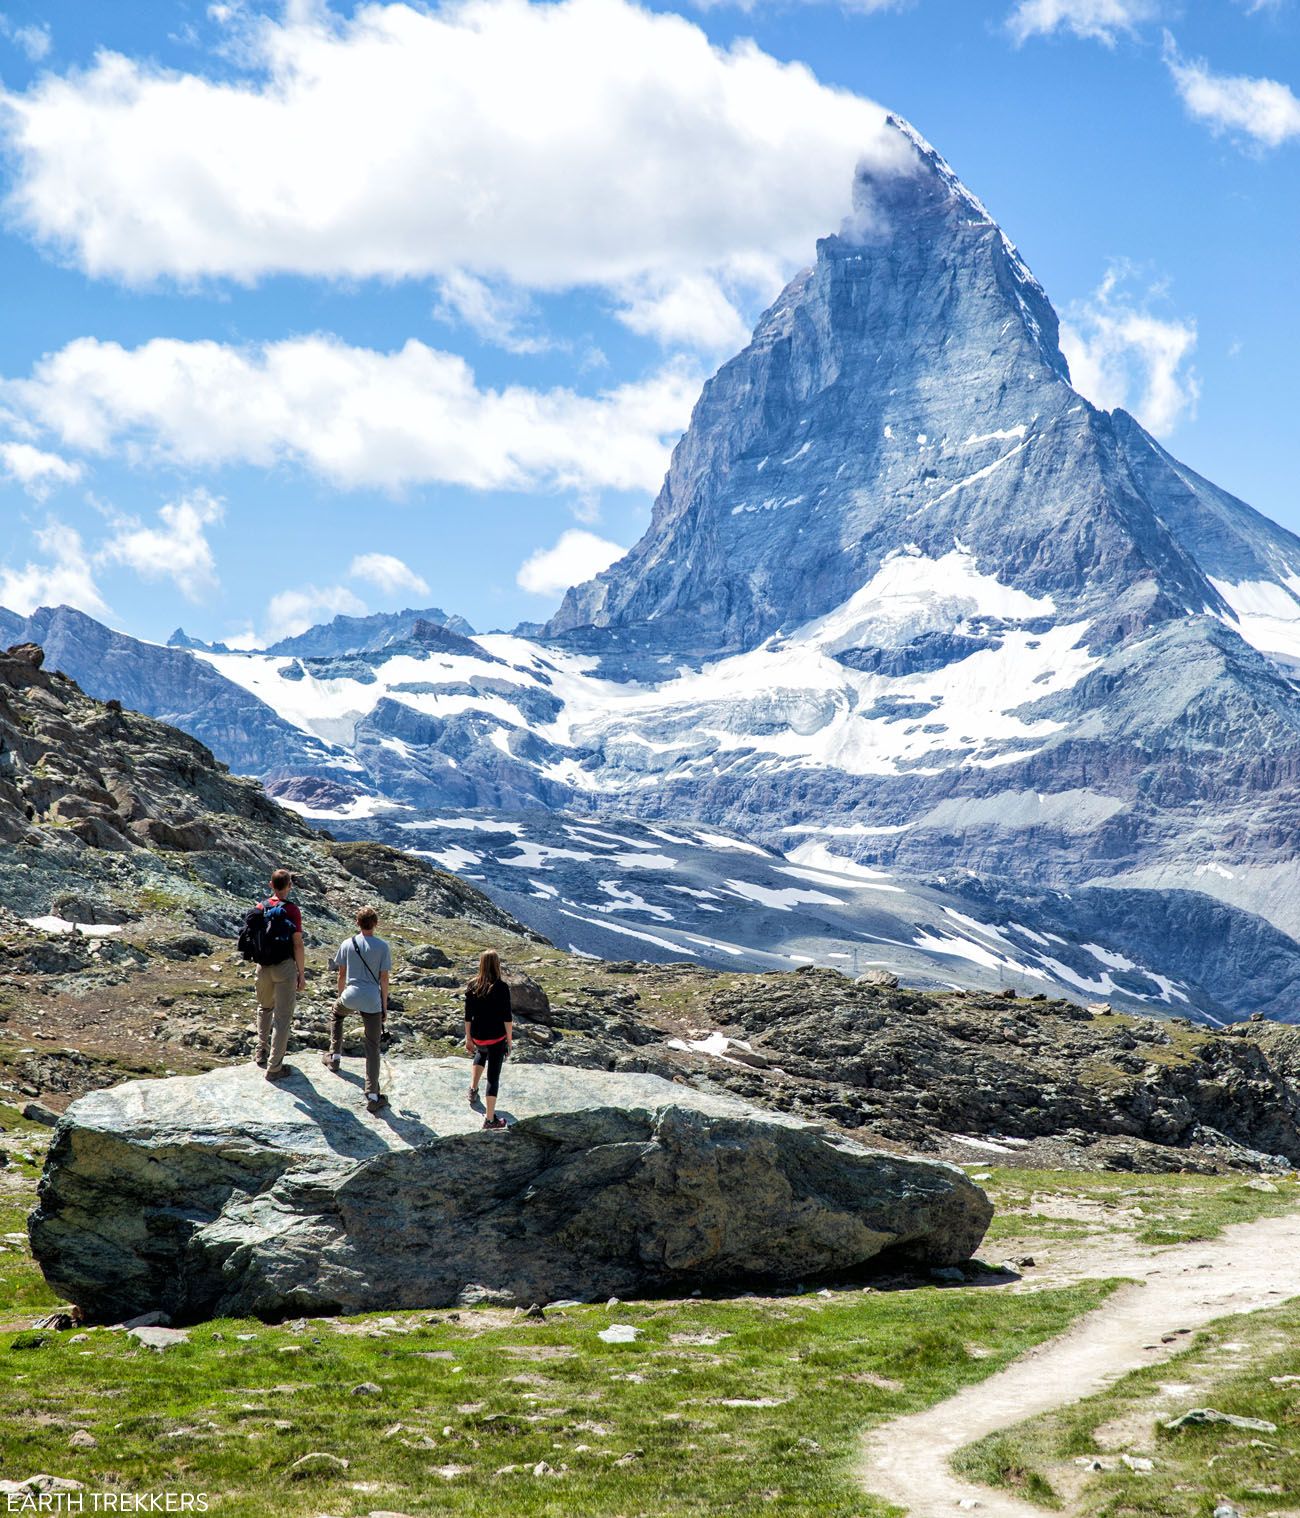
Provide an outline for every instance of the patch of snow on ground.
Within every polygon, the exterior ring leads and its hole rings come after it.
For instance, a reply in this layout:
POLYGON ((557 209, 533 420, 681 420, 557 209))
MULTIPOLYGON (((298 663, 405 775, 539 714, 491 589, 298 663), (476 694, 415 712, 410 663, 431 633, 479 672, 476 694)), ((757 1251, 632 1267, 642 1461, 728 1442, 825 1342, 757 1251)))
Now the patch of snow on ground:
MULTIPOLYGON (((808 842, 788 851, 785 857, 797 865, 806 867, 807 873, 804 878, 813 878, 814 873, 842 885, 845 880, 851 880, 855 886, 867 885, 874 889, 901 892, 902 888, 887 883, 887 872, 877 870, 835 854, 824 844, 808 842)), ((777 867, 780 874, 799 874, 795 869, 777 867)))
POLYGON ((1215 862, 1210 862, 1196 867, 1195 874, 1199 877, 1207 873, 1216 875, 1226 880, 1232 880, 1236 878, 1234 872, 1215 862))
POLYGON ((926 931, 913 940, 911 947, 927 952, 964 959, 989 969, 1044 981, 1049 978, 1040 968, 1026 965, 1007 956, 997 954, 983 945, 964 938, 948 937, 926 931))
POLYGON ((962 1145, 992 1152, 1005 1153, 1014 1152, 1012 1144, 1008 1141, 996 1141, 967 1136, 953 1135, 952 1141, 962 1145))
POLYGON ((598 882, 600 889, 612 898, 611 903, 598 905, 594 909, 603 913, 634 911, 646 913, 659 921, 674 922, 673 914, 664 908, 649 902, 637 892, 627 889, 618 880, 602 880, 598 882))
POLYGON ((1267 580, 1246 581, 1234 583, 1211 578, 1211 582, 1236 616, 1236 628, 1244 639, 1262 653, 1288 663, 1300 663, 1300 600, 1282 584, 1267 580))
POLYGON ((938 559, 900 549, 888 555, 872 579, 836 609, 801 626, 793 640, 813 644, 829 653, 865 646, 898 647, 927 631, 946 631, 977 615, 1013 620, 1052 616, 1056 608, 1051 596, 1036 598, 978 570, 971 553, 955 549, 938 559))
POLYGON ((733 894, 745 899, 779 911, 789 911, 797 905, 823 905, 842 906, 846 904, 843 898, 829 895, 819 891, 807 891, 796 888, 777 888, 765 887, 752 882, 728 879, 723 884, 733 894))
POLYGON ((1012 428, 977 435, 973 434, 966 439, 961 447, 969 448, 993 441, 1002 441, 1023 440, 1027 433, 1027 424, 1019 424, 1012 428))
POLYGON ((39 917, 23 919, 27 925, 43 933, 54 934, 79 933, 84 936, 92 938, 104 938, 120 934, 123 930, 122 925, 100 924, 78 924, 54 915, 47 915, 39 917))
POLYGON ((1080 946, 1101 963, 1109 968, 1124 971, 1130 971, 1138 969, 1137 965, 1125 956, 1102 946, 1090 943, 1084 943, 1080 946))
POLYGON ((541 844, 525 839, 518 839, 515 845, 520 852, 514 855, 498 856, 498 863, 519 868, 546 869, 553 860, 589 861, 597 857, 589 852, 581 852, 541 844))
POLYGON ((414 822, 404 822, 395 824, 399 829, 416 830, 430 828, 503 834, 508 833, 517 837, 524 831, 522 825, 493 819, 469 818, 446 818, 436 817, 414 822))
POLYGON ((432 860, 445 870, 452 873, 458 873, 470 865, 482 863, 482 857, 458 845, 449 845, 446 849, 437 851, 419 849, 410 851, 419 856, 432 860))
POLYGON ((768 858, 768 851, 756 845, 724 835, 698 831, 694 834, 700 843, 719 849, 729 849, 752 854, 768 858))
POLYGON ((562 907, 561 914, 591 927, 596 927, 617 935, 648 943, 672 952, 684 958, 690 956, 681 944, 646 932, 636 930, 607 918, 587 917, 578 912, 562 907))
MULTIPOLYGON (((402 803, 377 796, 357 796, 342 807, 314 807, 302 802, 280 797, 275 798, 278 803, 306 818, 336 821, 351 821, 374 817, 390 811, 404 811, 409 809, 402 803)), ((397 826, 413 826, 408 823, 397 826)))

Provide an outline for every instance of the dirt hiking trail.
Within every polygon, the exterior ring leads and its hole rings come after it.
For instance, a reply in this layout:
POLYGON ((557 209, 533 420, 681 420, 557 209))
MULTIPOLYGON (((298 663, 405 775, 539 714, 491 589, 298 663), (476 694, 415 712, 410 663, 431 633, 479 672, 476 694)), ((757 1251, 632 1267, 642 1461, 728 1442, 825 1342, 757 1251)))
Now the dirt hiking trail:
POLYGON ((944 1518, 963 1510, 974 1510, 985 1518, 1043 1518, 1043 1510, 1012 1495, 967 1483, 949 1470, 948 1460, 958 1449, 993 1432, 1092 1394, 1130 1371, 1166 1359, 1188 1345, 1180 1330, 1193 1330, 1223 1315, 1255 1311, 1300 1294, 1300 1213, 1234 1226, 1209 1242, 1157 1249, 1116 1241, 1099 1241, 1095 1253, 1080 1252, 1049 1275, 1035 1276, 1035 1286, 1124 1276, 1138 1284, 1124 1286, 1064 1335, 1040 1345, 998 1373, 925 1410, 877 1427, 867 1437, 859 1473, 865 1490, 905 1507, 911 1518, 944 1518))

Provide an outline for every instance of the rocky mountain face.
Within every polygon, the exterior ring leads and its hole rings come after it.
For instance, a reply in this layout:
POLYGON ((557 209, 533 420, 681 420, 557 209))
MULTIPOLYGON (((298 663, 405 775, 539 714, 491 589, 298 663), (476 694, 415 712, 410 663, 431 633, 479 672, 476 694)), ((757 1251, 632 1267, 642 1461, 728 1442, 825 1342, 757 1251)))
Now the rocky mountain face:
POLYGON ((278 864, 294 869, 302 897, 326 924, 343 924, 364 896, 405 903, 418 914, 472 918, 484 926, 518 930, 520 925, 467 883, 379 843, 334 843, 266 795, 258 781, 232 776, 200 742, 156 720, 88 697, 65 675, 45 669, 42 649, 27 643, 0 656, 0 897, 9 913, 36 920, 51 918, 111 932, 154 911, 187 915, 193 927, 230 934, 278 864))
MULTIPOLYGON (((168 715, 329 826, 378 829, 395 801, 413 824, 434 823, 448 808, 702 824, 780 852, 810 844, 907 889, 920 883, 998 901, 1007 921, 1103 950, 1186 987, 1203 942, 1224 949, 1204 1006, 1294 1015, 1293 939, 1300 931, 1297 783, 1300 772, 1300 541, 1179 462, 1124 412, 1102 413, 1072 388, 1050 302, 1003 231, 932 148, 899 122, 912 151, 908 171, 858 179, 855 213, 761 319, 750 344, 705 386, 641 542, 593 582, 574 588, 541 631, 479 636, 425 615, 406 626, 329 626, 286 648, 254 654, 132 647, 122 698, 168 715)), ((70 614, 52 616, 57 662, 103 687, 104 630, 58 640, 70 614)), ((580 907, 604 890, 597 875, 563 893, 580 907)), ((657 911, 630 907, 627 920, 652 933, 657 911)), ((898 934, 909 952, 925 934, 915 926, 898 934)))
MULTIPOLYGON (((699 824, 604 817, 597 820, 541 811, 428 815, 391 804, 368 815, 330 821, 337 835, 380 838, 471 880, 511 913, 572 952, 612 959, 628 956, 657 963, 691 960, 723 970, 787 970, 816 963, 856 976, 885 972, 919 988, 1044 993, 1225 1023, 1240 1016, 1243 1004, 1281 1020, 1294 1020, 1300 1007, 1300 946, 1270 924, 1195 893, 1089 888, 1068 893, 997 887, 966 874, 910 880, 852 864, 814 841, 786 838, 784 854, 699 824), (1154 942, 1166 945, 1156 965, 1145 958, 1154 942)), ((308 800, 294 803, 310 818, 316 811, 308 800)))
POLYGON ((151 715, 197 738, 237 772, 260 777, 326 767, 339 761, 315 735, 306 733, 242 688, 226 680, 187 649, 149 644, 112 630, 82 612, 66 607, 38 609, 32 616, 7 624, 7 641, 36 643, 43 649, 50 668, 65 673, 94 698, 118 701, 129 709, 151 715))
POLYGON ((496 824, 483 817, 404 831, 423 858, 368 839, 331 840, 270 799, 256 782, 228 774, 200 743, 154 720, 89 699, 28 644, 0 656, 0 1081, 24 1097, 107 1087, 128 1074, 202 1070, 250 1053, 252 974, 233 951, 234 928, 276 863, 294 869, 308 925, 309 982, 292 1045, 295 1055, 323 1047, 332 992, 323 961, 362 901, 378 902, 396 957, 390 1047, 402 1056, 452 1054, 462 1039, 461 990, 484 945, 502 950, 517 1004, 517 1062, 659 1076, 933 1153, 959 1153, 966 1143, 1036 1163, 1223 1167, 1300 1161, 1297 1030, 1259 1019, 1218 1030, 1191 1021, 1245 955, 1223 923, 1159 893, 1086 892, 1038 899, 1034 926, 1007 910, 1025 902, 973 881, 962 897, 863 876, 853 879, 699 828, 560 822, 546 840, 513 832, 489 847, 496 824), (1142 937, 1141 905, 1125 896, 1154 899, 1202 943, 1186 943, 1175 981, 1104 945, 1142 937), (906 955, 915 979, 942 960, 1012 982, 1004 992, 903 989, 879 959, 906 955), (441 863, 500 881, 510 872, 523 880, 502 901, 544 899, 561 946, 557 949, 441 863), (836 932, 848 953, 856 926, 860 977, 796 962, 801 935, 836 932), (1078 995, 1105 987, 1114 1005, 1158 1009, 1163 1019, 1081 1007, 1052 995, 1062 986, 1078 995), (602 960, 564 952, 570 931, 611 932, 602 960), (725 875, 708 873, 693 848, 731 857, 725 875), (646 963, 649 933, 661 936, 671 963, 646 963), (682 961, 711 947, 725 970, 682 961), (749 954, 762 973, 737 974, 749 954), (624 943, 638 958, 609 959, 624 943))

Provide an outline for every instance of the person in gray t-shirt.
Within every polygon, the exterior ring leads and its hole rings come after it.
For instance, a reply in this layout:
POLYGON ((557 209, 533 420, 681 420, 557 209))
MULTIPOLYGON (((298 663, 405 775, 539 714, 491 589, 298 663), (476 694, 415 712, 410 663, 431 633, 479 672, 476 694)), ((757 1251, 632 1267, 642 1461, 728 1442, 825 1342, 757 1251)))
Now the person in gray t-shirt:
POLYGON ((388 944, 375 934, 380 918, 375 908, 368 907, 358 912, 356 919, 359 932, 341 944, 331 962, 338 975, 338 997, 333 1014, 329 1052, 323 1056, 326 1067, 338 1073, 341 1067, 344 1020, 349 1013, 358 1013, 362 1016, 365 1044, 365 1095, 368 1108, 373 1111, 387 1103, 380 1091, 380 1046, 383 1022, 387 1009, 391 964, 391 951, 388 944))

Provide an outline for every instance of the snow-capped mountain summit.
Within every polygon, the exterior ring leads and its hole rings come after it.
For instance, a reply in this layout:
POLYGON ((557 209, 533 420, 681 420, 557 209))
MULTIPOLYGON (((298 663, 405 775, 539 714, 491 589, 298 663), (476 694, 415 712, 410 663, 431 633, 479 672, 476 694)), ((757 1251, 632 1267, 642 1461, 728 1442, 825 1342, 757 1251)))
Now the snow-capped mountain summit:
MULTIPOLYGON (((623 560, 568 595, 546 633, 610 658, 650 650, 698 661, 748 649, 862 596, 889 556, 906 549, 921 566, 965 551, 982 574, 1030 593, 1059 620, 1089 619, 1094 645, 1112 629, 1193 612, 1225 613, 1228 607, 1151 498, 1164 489, 1158 478, 1139 479, 1128 454, 1137 452, 1145 476, 1162 474, 1131 419, 1099 413, 1071 388, 1052 307, 1010 241, 930 145, 899 123, 913 147, 912 173, 882 177, 860 172, 850 230, 820 241, 815 264, 797 276, 761 320, 749 346, 708 382, 674 458, 646 535, 623 560)), ((922 594, 934 589, 932 571, 925 569, 922 594)))
MULTIPOLYGON (((540 635, 471 635, 448 617, 377 637, 334 624, 291 647, 243 655, 213 648, 165 651, 205 667, 193 707, 206 741, 275 754, 258 772, 315 815, 360 827, 400 803, 404 829, 453 808, 563 811, 721 827, 786 853, 793 838, 866 869, 920 882, 947 875, 995 882, 1005 911, 1039 893, 1122 888, 1135 925, 1124 952, 1162 981, 1193 918, 1250 971, 1248 1001, 1276 1012, 1290 994, 1291 964, 1260 924, 1300 935, 1300 541, 1177 461, 1124 412, 1101 412, 1072 388, 1052 306, 1012 243, 934 149, 899 122, 911 155, 906 171, 857 176, 853 214, 761 318, 749 345, 706 384, 640 543, 596 579, 572 590, 540 635), (237 745, 227 730, 265 712, 267 743, 237 745), (1215 913, 1188 914, 1186 901, 1209 897, 1215 913)), ((646 927, 669 907, 620 888, 609 910, 646 927)), ((150 656, 158 678, 139 685, 165 711, 173 669, 150 656)), ((98 670, 68 666, 64 665, 96 694, 98 670)), ((1057 894, 1053 933, 1069 912, 1057 894)))

